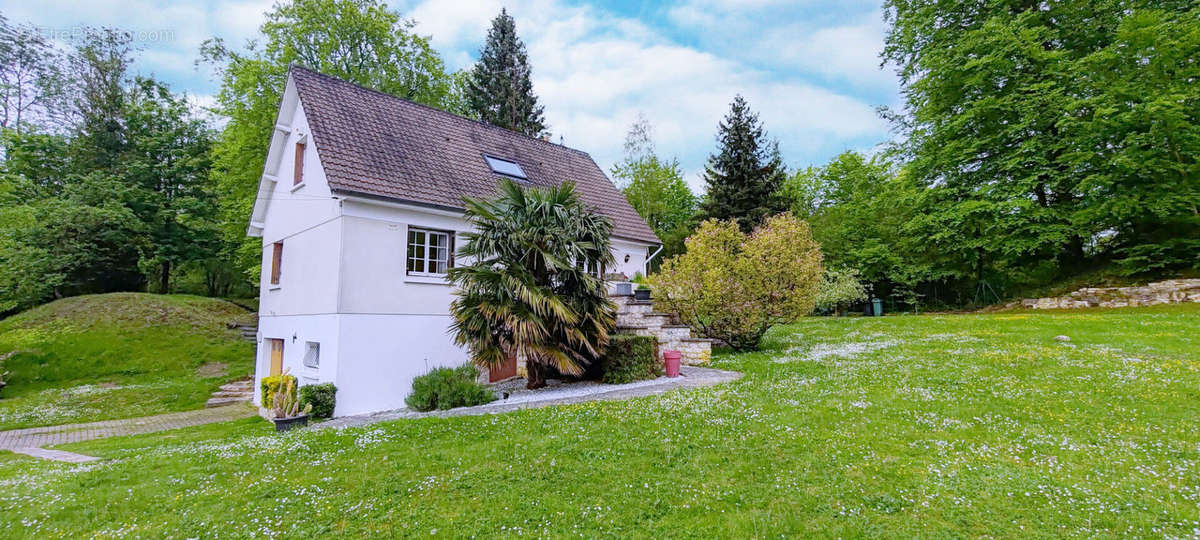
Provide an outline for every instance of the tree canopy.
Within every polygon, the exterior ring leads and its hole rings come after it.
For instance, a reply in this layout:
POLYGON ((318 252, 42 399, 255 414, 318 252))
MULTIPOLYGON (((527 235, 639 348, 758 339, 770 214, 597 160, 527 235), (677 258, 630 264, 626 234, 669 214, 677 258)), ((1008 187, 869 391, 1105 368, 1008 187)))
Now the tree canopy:
POLYGON ((892 116, 905 138, 899 143, 907 174, 929 189, 917 228, 946 257, 954 261, 946 270, 975 281, 995 280, 1013 271, 1065 275, 1109 258, 1133 273, 1196 266, 1200 242, 1199 188, 1200 94, 1194 90, 1200 74, 1200 7, 1188 1, 994 2, 948 5, 891 0, 884 5, 890 28, 883 57, 899 66, 906 111, 892 116))
POLYGON ((471 71, 466 96, 471 112, 483 121, 534 137, 546 134, 543 109, 533 91, 531 75, 532 71, 524 44, 516 34, 515 20, 503 9, 493 20, 484 45, 480 52, 480 58, 471 71))
POLYGON ((693 221, 696 210, 696 198, 684 180, 678 159, 663 160, 656 154, 652 134, 652 126, 644 116, 639 116, 628 132, 624 145, 625 155, 622 161, 614 165, 611 172, 619 187, 634 208, 663 242, 664 249, 656 261, 660 261, 684 251, 684 240, 694 227, 693 221))
POLYGON ((709 157, 704 174, 707 191, 701 203, 702 217, 709 219, 734 219, 744 233, 752 230, 764 217, 778 213, 785 209, 786 203, 776 194, 786 174, 777 144, 769 140, 756 113, 752 112, 744 98, 738 94, 730 105, 730 110, 720 124, 717 136, 719 147, 716 153, 709 157))

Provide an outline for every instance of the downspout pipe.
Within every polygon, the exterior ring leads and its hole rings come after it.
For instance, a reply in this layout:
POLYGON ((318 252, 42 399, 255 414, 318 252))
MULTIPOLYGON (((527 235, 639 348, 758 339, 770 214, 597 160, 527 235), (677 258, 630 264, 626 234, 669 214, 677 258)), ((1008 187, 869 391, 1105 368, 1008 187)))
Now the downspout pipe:
POLYGON ((659 248, 650 255, 646 260, 644 264, 643 272, 643 276, 648 276, 649 272, 648 268, 651 261, 663 250, 664 246, 660 244, 659 248))

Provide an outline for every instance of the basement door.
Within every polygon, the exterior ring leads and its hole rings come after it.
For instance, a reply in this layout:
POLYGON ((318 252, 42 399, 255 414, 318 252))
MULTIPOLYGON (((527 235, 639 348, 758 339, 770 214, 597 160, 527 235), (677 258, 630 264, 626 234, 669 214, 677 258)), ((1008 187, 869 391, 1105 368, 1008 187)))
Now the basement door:
POLYGON ((516 376, 517 372, 517 360, 515 355, 509 355, 499 366, 493 366, 489 368, 489 382, 496 382, 516 376))
POLYGON ((270 345, 270 365, 269 376, 275 376, 282 374, 282 368, 284 341, 280 339, 269 338, 265 341, 268 341, 270 345))

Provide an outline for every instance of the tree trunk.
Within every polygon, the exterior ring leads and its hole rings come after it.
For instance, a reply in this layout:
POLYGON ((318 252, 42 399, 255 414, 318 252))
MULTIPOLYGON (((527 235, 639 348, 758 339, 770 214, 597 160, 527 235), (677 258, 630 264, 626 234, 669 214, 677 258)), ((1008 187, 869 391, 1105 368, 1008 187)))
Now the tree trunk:
POLYGON ((169 286, 171 263, 166 260, 162 260, 160 268, 161 269, 160 276, 160 291, 164 294, 169 293, 169 286))
POLYGON ((531 390, 541 388, 546 386, 545 375, 544 371, 540 363, 531 358, 527 358, 526 363, 526 372, 527 383, 526 388, 531 390))

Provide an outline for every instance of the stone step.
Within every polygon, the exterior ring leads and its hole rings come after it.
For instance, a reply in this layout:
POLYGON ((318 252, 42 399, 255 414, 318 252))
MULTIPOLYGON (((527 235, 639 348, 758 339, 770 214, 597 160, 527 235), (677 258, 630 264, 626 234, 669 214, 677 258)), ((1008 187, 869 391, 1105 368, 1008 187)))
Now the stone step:
POLYGON ((252 382, 247 380, 248 381, 236 381, 224 384, 219 387, 221 391, 251 391, 253 387, 252 382))
POLYGON ((236 397, 238 398, 230 397, 214 397, 206 401, 205 408, 209 408, 233 405, 239 403, 249 402, 249 398, 236 397))
POLYGON ((247 400, 251 399, 253 395, 253 392, 248 390, 234 391, 223 391, 225 390, 215 392, 210 396, 214 398, 243 398, 247 400))

